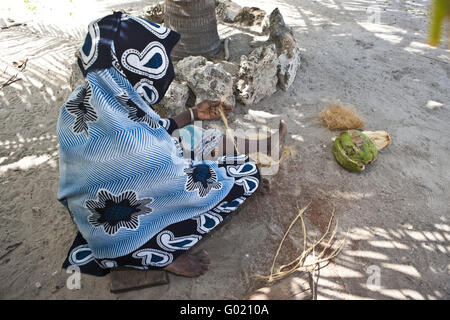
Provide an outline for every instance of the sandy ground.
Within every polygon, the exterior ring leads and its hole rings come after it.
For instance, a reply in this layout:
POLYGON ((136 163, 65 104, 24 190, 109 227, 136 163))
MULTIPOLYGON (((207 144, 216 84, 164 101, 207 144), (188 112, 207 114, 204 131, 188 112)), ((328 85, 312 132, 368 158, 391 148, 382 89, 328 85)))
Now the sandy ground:
MULTIPOLYGON (((348 233, 347 245, 338 258, 321 270, 318 286, 318 299, 450 299, 449 255, 450 249, 450 164, 448 160, 450 153, 450 54, 444 43, 437 49, 426 46, 427 9, 430 1, 299 0, 273 1, 260 0, 257 4, 268 12, 278 6, 292 28, 303 52, 303 64, 289 92, 279 92, 252 107, 236 106, 230 121, 230 127, 275 127, 280 118, 285 119, 289 127, 287 143, 297 151, 297 156, 283 163, 268 192, 259 192, 245 208, 198 246, 209 251, 212 262, 211 271, 195 280, 170 275, 170 284, 116 295, 109 292, 109 277, 100 278, 81 276, 81 290, 70 290, 65 286, 68 275, 60 267, 76 231, 66 211, 56 200, 58 181, 58 147, 56 125, 59 109, 70 93, 70 63, 90 20, 121 8, 135 12, 151 1, 89 1, 89 10, 84 6, 88 1, 56 1, 60 7, 42 1, 32 1, 38 8, 27 10, 3 3, 0 14, 3 27, 9 17, 18 22, 28 21, 28 26, 14 26, 0 31, 0 55, 1 83, 18 71, 11 63, 29 58, 20 80, 0 90, 0 298, 5 299, 207 299, 241 299, 263 284, 253 278, 256 273, 268 273, 274 252, 285 230, 296 214, 296 206, 312 203, 307 215, 307 224, 312 238, 323 232, 334 206, 339 223, 339 238, 348 233), (332 138, 338 134, 327 129, 319 122, 318 113, 331 102, 353 105, 366 120, 368 130, 383 129, 390 133, 394 143, 381 153, 378 160, 361 174, 348 173, 336 163, 331 152, 332 138), (260 110, 270 113, 270 117, 258 117, 252 110, 260 110), (371 280, 374 270, 379 272, 379 285, 371 280), (434 101, 443 105, 433 109, 425 107, 434 101)), ((290 238, 281 260, 293 258, 300 248, 299 238, 290 238)), ((242 5, 252 5, 252 1, 236 1, 242 5)))

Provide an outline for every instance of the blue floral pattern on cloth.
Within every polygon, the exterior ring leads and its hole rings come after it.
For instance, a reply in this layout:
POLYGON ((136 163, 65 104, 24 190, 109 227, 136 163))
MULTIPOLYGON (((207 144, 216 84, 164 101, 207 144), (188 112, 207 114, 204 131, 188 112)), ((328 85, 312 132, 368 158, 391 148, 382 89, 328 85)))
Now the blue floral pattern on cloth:
POLYGON ((132 230, 136 230, 139 226, 139 216, 149 214, 153 211, 148 205, 154 200, 151 198, 146 198, 138 200, 135 192, 131 191, 127 191, 117 196, 110 193, 106 190, 100 190, 97 195, 98 200, 86 200, 86 206, 92 213, 87 220, 95 227, 101 226, 107 234, 114 235, 120 228, 124 228, 132 230))
POLYGON ((125 92, 115 97, 120 103, 123 106, 127 109, 129 119, 138 122, 144 122, 148 124, 151 128, 155 129, 159 127, 159 123, 146 112, 135 103, 128 96, 126 92, 125 92))
MULTIPOLYGON (((242 184, 235 183, 233 187, 223 200, 208 212, 199 215, 191 219, 185 220, 179 222, 168 226, 162 230, 139 249, 124 256, 112 259, 94 259, 90 251, 84 251, 87 247, 86 243, 81 236, 77 236, 78 242, 73 245, 73 249, 68 256, 77 256, 78 260, 69 260, 75 263, 79 260, 80 264, 79 267, 83 272, 95 275, 103 275, 111 269, 120 266, 144 270, 149 269, 161 268, 166 266, 173 262, 177 257, 193 247, 210 232, 214 229, 218 227, 221 223, 241 206, 251 194, 242 184)), ((259 171, 254 172, 250 167, 253 167, 254 163, 245 156, 231 156, 221 160, 221 168, 234 167, 230 172, 239 172, 239 179, 245 178, 260 182, 259 171), (251 175, 243 176, 243 171, 253 172, 251 175), (250 166, 244 166, 250 162, 250 166), (240 162, 245 160, 245 164, 240 162), (232 164, 226 165, 227 162, 232 164)), ((69 261, 66 260, 65 264, 68 265, 69 261)))
POLYGON ((184 170, 187 175, 187 179, 185 187, 186 191, 193 191, 198 190, 199 197, 205 197, 212 189, 219 190, 222 188, 222 184, 219 182, 217 182, 217 176, 215 172, 209 165, 205 164, 200 164, 184 169, 184 170))
POLYGON ((234 178, 227 175, 226 168, 220 168, 216 161, 195 161, 181 157, 179 147, 166 129, 169 122, 161 118, 148 106, 125 78, 113 68, 89 72, 87 79, 91 88, 90 106, 96 112, 97 121, 88 121, 89 136, 74 133, 73 128, 76 117, 68 111, 66 106, 62 108, 58 124, 58 136, 60 144, 60 181, 58 199, 66 203, 79 229, 98 259, 104 259, 124 255, 140 247, 163 228, 171 224, 188 219, 203 213, 221 201, 231 189, 234 183, 234 178), (151 214, 143 214, 145 208, 141 207, 141 211, 133 212, 133 208, 126 214, 122 211, 127 220, 112 220, 111 212, 106 210, 107 205, 119 204, 118 197, 124 194, 128 195, 130 204, 134 205, 133 200, 151 199, 151 214), (133 195, 125 193, 132 190, 133 195))
POLYGON ((88 122, 92 122, 97 120, 97 115, 95 111, 90 104, 91 92, 91 87, 87 81, 84 86, 79 87, 78 89, 66 103, 65 106, 68 112, 75 116, 75 120, 73 126, 73 132, 78 133, 84 132, 88 135, 88 122))

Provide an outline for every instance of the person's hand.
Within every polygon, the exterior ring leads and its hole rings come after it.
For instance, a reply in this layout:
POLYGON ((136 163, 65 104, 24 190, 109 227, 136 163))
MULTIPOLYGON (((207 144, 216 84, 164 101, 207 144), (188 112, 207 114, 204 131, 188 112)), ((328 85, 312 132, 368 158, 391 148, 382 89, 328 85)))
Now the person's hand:
MULTIPOLYGON (((196 120, 215 120, 220 119, 219 107, 222 102, 218 101, 204 100, 204 101, 196 105, 193 109, 196 120)), ((222 103, 222 104, 223 111, 226 117, 232 110, 232 106, 222 103)))

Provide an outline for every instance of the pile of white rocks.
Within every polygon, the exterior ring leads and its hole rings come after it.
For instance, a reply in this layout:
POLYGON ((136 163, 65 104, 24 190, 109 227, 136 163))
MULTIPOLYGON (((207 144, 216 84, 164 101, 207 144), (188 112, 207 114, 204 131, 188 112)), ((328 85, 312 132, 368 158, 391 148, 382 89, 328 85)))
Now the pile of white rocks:
MULTIPOLYGON (((242 56, 237 55, 232 59, 226 59, 223 51, 215 57, 189 56, 175 63, 176 78, 171 84, 164 97, 154 108, 164 116, 169 117, 174 116, 182 111, 187 104, 192 105, 207 99, 212 100, 224 99, 227 103, 233 106, 238 102, 247 105, 253 105, 273 94, 279 89, 287 91, 293 83, 301 63, 300 51, 291 29, 286 25, 278 7, 269 15, 259 8, 253 7, 241 7, 230 0, 217 0, 216 5, 216 14, 219 24, 225 25, 229 28, 236 27, 237 31, 248 29, 253 30, 247 34, 256 34, 255 29, 265 41, 259 41, 242 56)), ((151 6, 146 7, 140 16, 162 24, 164 18, 164 2, 159 2, 151 6)), ((82 75, 74 63, 71 81, 72 86, 82 82, 82 75)), ((239 43, 234 44, 239 47, 239 43)))
POLYGON ((176 115, 189 99, 193 102, 198 103, 205 99, 215 100, 222 98, 233 107, 237 101, 245 105, 253 105, 273 94, 279 89, 287 91, 293 83, 301 63, 300 51, 291 29, 286 25, 278 7, 269 15, 258 8, 241 7, 229 0, 217 0, 216 15, 219 23, 231 25, 237 24, 241 27, 258 27, 261 35, 268 35, 267 41, 262 43, 248 54, 242 56, 235 62, 227 61, 222 57, 213 57, 208 59, 200 56, 189 56, 177 62, 175 66, 176 78, 159 104, 159 109, 164 109, 169 117, 176 115))

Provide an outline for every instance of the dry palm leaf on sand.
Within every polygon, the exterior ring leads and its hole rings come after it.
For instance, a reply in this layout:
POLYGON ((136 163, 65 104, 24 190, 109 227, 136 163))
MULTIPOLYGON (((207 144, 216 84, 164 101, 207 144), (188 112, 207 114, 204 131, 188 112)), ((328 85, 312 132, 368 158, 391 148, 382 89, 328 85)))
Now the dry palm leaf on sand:
MULTIPOLYGON (((258 275, 255 277, 265 280, 270 283, 280 280, 290 275, 295 272, 307 272, 314 274, 327 263, 341 252, 345 245, 346 241, 346 235, 341 241, 337 242, 336 236, 338 228, 338 223, 336 222, 335 226, 331 232, 331 227, 334 216, 334 209, 332 213, 326 230, 319 240, 315 241, 311 246, 307 246, 307 232, 303 217, 303 215, 309 206, 308 204, 307 206, 301 209, 298 208, 298 213, 289 226, 282 239, 275 254, 270 271, 269 275, 265 276, 258 275), (303 236, 303 249, 300 255, 298 256, 289 263, 276 267, 276 262, 282 247, 289 233, 295 224, 300 219, 303 236)), ((313 293, 313 298, 315 295, 315 284, 312 285, 313 293)))

